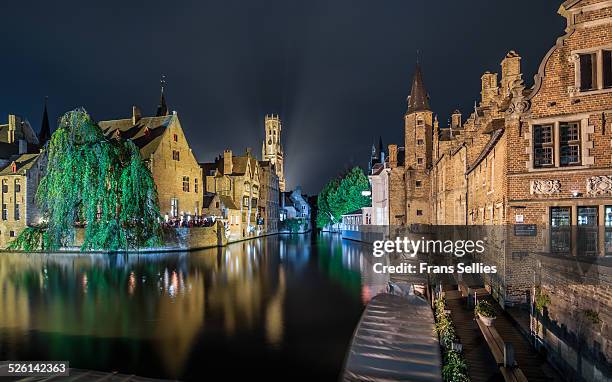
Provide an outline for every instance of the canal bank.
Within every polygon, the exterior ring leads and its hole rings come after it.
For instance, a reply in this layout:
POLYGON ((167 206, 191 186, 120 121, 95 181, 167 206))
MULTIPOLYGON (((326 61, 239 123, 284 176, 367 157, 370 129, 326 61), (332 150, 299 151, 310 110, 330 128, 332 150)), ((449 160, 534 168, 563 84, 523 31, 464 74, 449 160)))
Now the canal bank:
POLYGON ((372 272, 371 248, 358 243, 341 240, 338 235, 274 235, 202 250, 144 255, 123 254, 52 256, 45 254, 4 253, 0 257, 0 306, 11 306, 10 310, 0 312, 0 359, 58 359, 70 361, 70 367, 165 379, 200 380, 220 374, 229 379, 251 379, 256 375, 266 375, 268 380, 291 380, 297 375, 304 379, 328 381, 337 380, 354 330, 369 299, 385 288, 388 280, 372 272))
MULTIPOLYGON (((233 243, 237 243, 277 235, 306 235, 311 234, 310 230, 293 233, 285 232, 279 232, 255 234, 251 236, 241 237, 227 236, 224 226, 220 222, 210 227, 190 227, 172 228, 168 229, 164 232, 163 239, 168 245, 160 247, 118 250, 114 251, 94 250, 82 251, 80 248, 83 243, 84 237, 84 229, 78 227, 75 231, 75 242, 74 246, 63 248, 53 253, 136 253, 140 254, 153 253, 186 252, 219 247, 223 247, 233 243)), ((49 253, 44 251, 26 251, 5 249, 0 250, 0 253, 5 252, 20 252, 24 253, 31 252, 49 253)))

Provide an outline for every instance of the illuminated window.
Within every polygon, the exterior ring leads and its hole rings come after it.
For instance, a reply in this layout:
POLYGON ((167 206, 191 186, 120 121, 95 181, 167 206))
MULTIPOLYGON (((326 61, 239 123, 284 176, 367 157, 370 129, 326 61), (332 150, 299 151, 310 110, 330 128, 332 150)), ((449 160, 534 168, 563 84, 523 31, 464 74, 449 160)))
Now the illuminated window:
POLYGON ((174 198, 172 198, 171 201, 171 212, 170 210, 171 216, 175 217, 178 216, 178 199, 174 198))
POLYGON ((178 141, 178 136, 177 134, 173 134, 173 141, 176 142, 178 141))

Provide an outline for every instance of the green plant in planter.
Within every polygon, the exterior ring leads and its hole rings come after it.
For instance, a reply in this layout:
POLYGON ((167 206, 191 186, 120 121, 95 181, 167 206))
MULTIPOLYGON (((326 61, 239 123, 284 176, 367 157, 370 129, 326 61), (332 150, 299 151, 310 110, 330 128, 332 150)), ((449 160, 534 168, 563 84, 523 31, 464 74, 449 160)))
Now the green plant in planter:
POLYGON ((540 313, 543 313, 543 309, 551 303, 551 299, 550 298, 547 294, 543 293, 540 287, 536 288, 535 305, 536 310, 540 313))
POLYGON ((496 317, 496 313, 494 308, 493 307, 488 301, 482 300, 477 303, 477 304, 475 308, 475 313, 481 316, 482 317, 492 318, 496 317))
POLYGON ((467 365, 465 361, 460 354, 454 351, 448 351, 444 357, 444 365, 442 371, 442 377, 445 382, 466 382, 470 381, 467 372, 467 365))

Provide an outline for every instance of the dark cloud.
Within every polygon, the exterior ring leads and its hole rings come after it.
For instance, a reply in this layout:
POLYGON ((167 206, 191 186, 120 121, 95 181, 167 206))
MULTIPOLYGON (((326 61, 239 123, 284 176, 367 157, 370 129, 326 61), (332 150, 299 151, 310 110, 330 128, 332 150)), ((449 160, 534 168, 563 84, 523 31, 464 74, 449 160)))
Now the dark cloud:
POLYGON ((147 1, 61 2, 20 1, 0 4, 3 17, 0 41, 3 51, 0 75, 0 122, 10 112, 26 116, 37 129, 40 125, 43 99, 48 94, 51 117, 84 105, 97 120, 127 117, 136 103, 148 114, 154 113, 159 95, 159 77, 167 75, 167 101, 178 112, 193 149, 200 161, 210 160, 227 147, 240 151, 249 146, 259 153, 263 136, 263 118, 266 113, 279 113, 283 119, 288 186, 302 185, 308 193, 316 193, 325 181, 352 164, 365 165, 371 143, 381 134, 385 143, 402 141, 402 118, 418 48, 433 111, 445 122, 452 110, 459 107, 467 116, 479 95, 481 74, 486 70, 499 71, 499 62, 511 48, 522 54, 525 78, 529 84, 542 58, 563 30, 564 20, 556 14, 560 2, 521 0, 508 1, 318 0, 228 0, 183 2, 147 1))

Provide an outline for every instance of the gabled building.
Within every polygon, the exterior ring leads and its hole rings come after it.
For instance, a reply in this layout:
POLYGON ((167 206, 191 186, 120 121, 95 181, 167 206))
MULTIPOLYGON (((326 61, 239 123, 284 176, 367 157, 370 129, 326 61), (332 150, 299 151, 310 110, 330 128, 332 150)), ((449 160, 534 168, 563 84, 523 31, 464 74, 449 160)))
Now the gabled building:
POLYGON ((279 179, 276 173, 275 165, 268 161, 259 161, 260 173, 260 191, 259 216, 263 221, 264 232, 268 234, 278 232, 279 212, 279 194, 280 190, 279 179))
POLYGON ((22 230, 28 226, 39 224, 41 220, 41 215, 35 200, 36 192, 41 178, 44 174, 45 166, 43 155, 34 153, 18 155, 6 166, 0 170, 0 181, 1 187, 0 200, 1 204, 0 227, 0 247, 5 249, 19 234, 22 230))
MULTIPOLYGON (((142 157, 149 165, 157 188, 160 208, 160 212, 168 218, 179 217, 183 215, 201 215, 203 185, 201 169, 190 147, 183 130, 177 113, 165 114, 153 117, 142 117, 140 110, 134 105, 131 118, 103 121, 97 122, 107 136, 131 140, 140 150, 142 157)), ((162 92, 162 109, 166 107, 162 92)))
POLYGON ((44 170, 44 167, 39 159, 39 141, 37 136, 28 121, 16 115, 9 115, 7 124, 0 125, 0 181, 1 185, 0 202, 1 211, 0 220, 0 247, 4 248, 13 241, 26 226, 40 223, 40 215, 35 200, 36 191, 44 170))
POLYGON ((531 87, 524 83, 520 56, 512 50, 501 60, 500 73, 485 72, 480 79, 480 100, 464 121, 459 111, 453 112, 448 126, 440 126, 430 107, 420 68, 416 67, 404 125, 404 163, 397 159, 397 146, 389 145, 389 164, 390 224, 458 225, 480 226, 487 234, 486 264, 499 266, 496 275, 483 275, 485 286, 502 306, 523 304, 532 310, 531 324, 539 343, 571 380, 608 380, 612 353, 612 331, 605 325, 593 325, 595 321, 606 323, 611 309, 607 259, 612 253, 612 83, 612 3, 604 0, 569 0, 562 3, 559 12, 567 21, 566 32, 544 56, 531 87), (541 313, 534 310, 535 300, 543 295, 549 296, 550 301, 541 313), (585 312, 598 316, 599 320, 585 320, 585 312), (584 338, 584 343, 576 345, 576 338, 584 338))
POLYGON ((262 234, 263 229, 260 218, 259 212, 260 184, 260 169, 258 160, 254 157, 248 149, 243 156, 234 156, 230 149, 224 151, 223 155, 216 158, 214 162, 200 164, 205 181, 205 191, 212 193, 217 193, 230 199, 240 212, 240 222, 241 228, 239 232, 241 238, 262 234))

